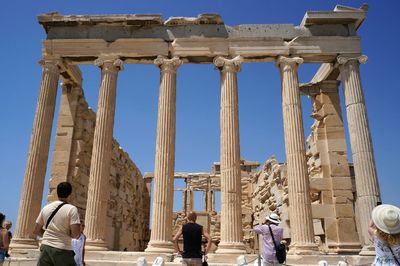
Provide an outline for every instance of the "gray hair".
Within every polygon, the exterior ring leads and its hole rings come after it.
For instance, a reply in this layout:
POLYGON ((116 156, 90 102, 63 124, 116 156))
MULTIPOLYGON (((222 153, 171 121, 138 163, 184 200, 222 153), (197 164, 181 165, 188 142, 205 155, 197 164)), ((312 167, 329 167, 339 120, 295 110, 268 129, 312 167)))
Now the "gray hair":
POLYGON ((7 225, 8 225, 12 226, 12 222, 10 220, 7 220, 3 221, 2 227, 3 225, 3 227, 7 225))

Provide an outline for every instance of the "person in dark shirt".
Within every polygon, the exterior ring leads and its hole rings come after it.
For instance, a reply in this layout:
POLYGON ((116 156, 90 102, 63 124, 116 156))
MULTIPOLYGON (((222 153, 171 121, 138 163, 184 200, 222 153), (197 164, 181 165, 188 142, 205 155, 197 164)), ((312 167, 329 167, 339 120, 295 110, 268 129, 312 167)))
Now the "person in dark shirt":
POLYGON ((211 239, 208 233, 204 231, 204 227, 196 223, 197 215, 195 212, 190 212, 187 217, 188 221, 176 234, 173 239, 175 251, 181 254, 183 259, 182 261, 182 265, 191 266, 202 266, 202 252, 201 250, 202 238, 203 234, 207 241, 207 245, 204 254, 208 253, 211 246, 211 239), (178 240, 182 234, 183 236, 183 252, 179 249, 178 240))

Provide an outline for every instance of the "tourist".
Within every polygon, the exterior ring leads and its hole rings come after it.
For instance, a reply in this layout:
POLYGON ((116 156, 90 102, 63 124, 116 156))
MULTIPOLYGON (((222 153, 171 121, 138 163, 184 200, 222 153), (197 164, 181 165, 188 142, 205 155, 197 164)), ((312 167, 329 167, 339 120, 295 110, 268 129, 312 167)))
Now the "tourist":
MULTIPOLYGON (((6 220, 3 222, 3 226, 2 226, 6 233, 8 238, 9 243, 10 243, 12 238, 12 234, 10 230, 12 226, 12 222, 8 220, 6 220)), ((5 257, 7 258, 11 256, 8 253, 8 247, 5 252, 5 257)))
POLYGON ((372 238, 375 248, 376 256, 373 265, 377 266, 381 266, 385 265, 390 266, 396 266, 400 265, 400 209, 392 205, 384 204, 385 205, 380 205, 374 208, 372 212, 372 219, 369 224, 368 232, 372 238))
POLYGON ((276 258, 276 254, 275 245, 272 238, 271 233, 272 232, 276 245, 279 245, 282 240, 283 234, 283 229, 279 225, 280 221, 280 217, 275 213, 271 213, 270 215, 265 217, 265 220, 254 228, 254 231, 258 234, 262 235, 263 241, 263 246, 262 255, 263 266, 270 266, 281 265, 276 258))
POLYGON ((205 249, 204 254, 205 255, 209 252, 211 245, 211 239, 208 233, 204 231, 204 227, 196 223, 197 215, 195 212, 190 212, 187 217, 188 223, 184 224, 174 237, 173 239, 175 251, 182 255, 182 265, 191 266, 202 266, 202 252, 201 250, 202 238, 203 234, 207 241, 207 245, 205 249), (183 236, 183 252, 179 249, 178 240, 182 234, 183 236))
POLYGON ((37 266, 75 266, 74 255, 71 242, 72 238, 78 238, 80 234, 80 221, 78 211, 76 207, 67 203, 68 199, 72 192, 72 187, 70 183, 66 182, 62 182, 57 187, 57 195, 59 200, 48 204, 41 211, 36 221, 36 225, 34 230, 34 234, 42 237, 42 243, 40 247, 40 254, 37 266))
POLYGON ((74 259, 77 266, 83 266, 85 265, 84 260, 84 251, 86 239, 86 237, 83 232, 85 226, 83 221, 81 219, 80 228, 80 237, 79 235, 78 239, 72 239, 72 244, 73 250, 75 253, 74 259))
MULTIPOLYGON (((10 242, 10 240, 8 232, 5 228, 1 227, 0 228, 0 266, 3 265, 10 242)), ((6 217, 4 214, 0 213, 0 221, 2 225, 6 217)))

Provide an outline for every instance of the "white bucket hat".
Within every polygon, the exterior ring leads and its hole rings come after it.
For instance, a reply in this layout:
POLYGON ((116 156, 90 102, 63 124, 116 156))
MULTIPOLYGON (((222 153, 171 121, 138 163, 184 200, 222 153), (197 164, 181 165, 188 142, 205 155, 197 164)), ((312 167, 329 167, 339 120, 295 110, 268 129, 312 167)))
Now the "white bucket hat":
POLYGON ((400 232, 400 209, 392 205, 385 204, 377 206, 373 209, 372 214, 372 218, 373 222, 377 228, 386 233, 391 234, 399 234, 400 232))
POLYGON ((275 213, 271 213, 270 215, 265 217, 266 219, 267 220, 277 224, 281 223, 280 217, 275 213))

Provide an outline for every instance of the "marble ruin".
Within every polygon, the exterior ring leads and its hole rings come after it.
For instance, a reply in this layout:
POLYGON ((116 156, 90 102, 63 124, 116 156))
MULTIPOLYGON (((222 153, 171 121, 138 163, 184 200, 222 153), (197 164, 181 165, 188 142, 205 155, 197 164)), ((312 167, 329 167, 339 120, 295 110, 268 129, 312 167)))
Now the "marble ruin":
POLYGON ((172 236, 185 220, 186 214, 194 208, 194 193, 202 193, 204 210, 199 211, 199 221, 211 234, 214 246, 209 263, 234 263, 237 256, 244 254, 250 258, 259 252, 259 242, 250 229, 270 211, 281 214, 285 231, 284 237, 290 248, 288 261, 293 264, 315 264, 323 253, 332 262, 341 255, 346 255, 350 265, 368 261, 375 252, 366 231, 370 212, 381 199, 359 68, 368 59, 362 52, 357 31, 366 17, 368 7, 354 8, 337 5, 333 11, 308 11, 298 26, 287 24, 271 24, 227 26, 217 14, 202 14, 195 18, 172 17, 165 21, 160 15, 62 15, 57 12, 39 15, 38 20, 48 36, 43 43, 41 64, 43 72, 24 179, 16 230, 11 246, 13 257, 12 265, 20 265, 18 259, 33 262, 37 259, 38 242, 32 234, 34 220, 40 211, 59 79, 62 83, 61 101, 50 171, 48 202, 55 199, 54 189, 61 180, 73 183, 74 193, 72 199, 86 223, 87 258, 91 265, 108 265, 105 261, 133 262, 141 255, 152 261, 158 255, 170 262, 173 258, 172 236), (189 63, 205 63, 214 66, 220 74, 221 83, 220 142, 220 162, 215 164, 209 173, 177 173, 175 168, 176 77, 179 66, 189 63), (240 158, 237 75, 242 63, 269 62, 276 65, 281 78, 282 105, 286 162, 278 162, 273 156, 262 165, 240 158), (160 69, 157 132, 154 173, 142 174, 113 136, 114 114, 118 75, 125 64, 153 64, 160 69), (79 64, 95 64, 101 73, 97 114, 92 111, 85 100, 79 64), (301 100, 302 95, 312 101, 314 122, 309 137, 304 136, 301 100), (305 84, 299 84, 297 71, 305 63, 321 64, 313 79, 305 84), (339 90, 340 82, 343 91, 353 162, 349 164, 339 90), (182 210, 173 213, 174 190, 182 194, 182 210), (176 179, 184 180, 184 187, 173 188, 176 179), (216 194, 221 196, 220 212, 216 207, 216 194), (150 226, 150 200, 152 196, 152 210, 150 226))

